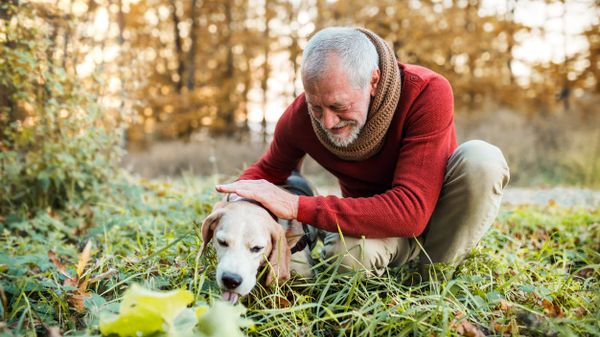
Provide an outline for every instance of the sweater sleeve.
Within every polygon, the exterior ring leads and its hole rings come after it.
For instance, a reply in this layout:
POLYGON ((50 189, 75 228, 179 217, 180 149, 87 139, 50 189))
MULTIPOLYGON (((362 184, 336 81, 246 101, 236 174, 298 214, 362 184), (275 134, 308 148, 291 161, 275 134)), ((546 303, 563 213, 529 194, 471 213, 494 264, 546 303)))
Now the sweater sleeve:
POLYGON ((274 132, 273 139, 269 147, 259 160, 246 169, 237 180, 251 180, 264 179, 272 183, 277 184, 284 183, 294 169, 298 168, 302 159, 306 153, 298 147, 294 145, 299 143, 295 138, 299 136, 292 128, 294 121, 293 119, 299 107, 305 99, 303 94, 296 98, 294 102, 288 107, 277 123, 274 132))
POLYGON ((456 144, 453 116, 453 98, 451 86, 444 77, 438 76, 423 84, 423 88, 408 112, 404 133, 397 160, 391 189, 383 193, 371 197, 357 198, 339 198, 334 196, 300 197, 299 203, 298 220, 328 231, 337 231, 338 227, 346 235, 356 237, 364 236, 368 238, 397 237, 409 237, 421 235, 434 209, 441 190, 447 162, 456 144))

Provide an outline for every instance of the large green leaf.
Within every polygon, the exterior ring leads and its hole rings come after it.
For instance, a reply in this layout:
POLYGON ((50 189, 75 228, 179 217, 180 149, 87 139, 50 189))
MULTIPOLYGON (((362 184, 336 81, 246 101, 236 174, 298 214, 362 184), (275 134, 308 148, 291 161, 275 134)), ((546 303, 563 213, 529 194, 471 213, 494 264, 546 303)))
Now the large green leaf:
MULTIPOLYGON (((183 312, 186 308, 193 300, 193 294, 186 290, 177 290, 165 292, 151 291, 134 284, 132 287, 125 292, 120 308, 119 315, 115 315, 101 318, 100 323, 100 329, 103 335, 115 334, 122 337, 133 336, 147 336, 157 332, 166 332, 170 334, 179 330, 175 326, 175 322, 178 315, 183 312)), ((187 314, 185 319, 180 319, 183 323, 185 327, 194 326, 196 322, 190 323, 194 316, 187 314)))

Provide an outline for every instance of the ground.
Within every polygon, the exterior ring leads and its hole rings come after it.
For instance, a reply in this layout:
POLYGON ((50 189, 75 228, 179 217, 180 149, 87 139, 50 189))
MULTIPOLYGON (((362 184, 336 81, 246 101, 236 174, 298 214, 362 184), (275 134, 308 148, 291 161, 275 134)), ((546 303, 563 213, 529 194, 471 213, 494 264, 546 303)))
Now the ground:
MULTIPOLYGON (((479 246, 454 273, 441 266, 436 270, 438 277, 434 282, 420 282, 415 264, 392 270, 382 277, 365 278, 361 273, 340 274, 334 261, 321 261, 317 267, 319 273, 315 280, 294 279, 283 285, 268 289, 258 288, 241 302, 248 308, 247 317, 254 321, 254 326, 244 332, 254 336, 287 335, 291 336, 334 335, 376 336, 385 335, 440 336, 452 335, 475 336, 491 335, 560 336, 585 336, 600 335, 600 212, 597 206, 597 191, 589 199, 587 191, 559 190, 532 191, 515 189, 508 193, 497 221, 479 246), (582 206, 569 206, 573 196, 588 201, 582 206), (515 205, 516 200, 524 200, 531 205, 515 205)), ((202 179, 184 177, 173 181, 130 178, 116 183, 104 202, 81 209, 43 211, 28 219, 8 218, 4 220, 0 256, 0 286, 3 304, 0 327, 0 336, 44 335, 47 328, 58 327, 64 335, 98 335, 98 318, 105 312, 118 310, 118 303, 125 290, 136 282, 153 289, 188 289, 194 294, 196 303, 215 303, 220 297, 214 278, 214 258, 212 251, 201 257, 197 255, 201 240, 197 232, 199 222, 206 216, 217 197, 212 189, 217 178, 202 179), (81 252, 88 240, 92 242, 87 263, 81 263, 81 252)))

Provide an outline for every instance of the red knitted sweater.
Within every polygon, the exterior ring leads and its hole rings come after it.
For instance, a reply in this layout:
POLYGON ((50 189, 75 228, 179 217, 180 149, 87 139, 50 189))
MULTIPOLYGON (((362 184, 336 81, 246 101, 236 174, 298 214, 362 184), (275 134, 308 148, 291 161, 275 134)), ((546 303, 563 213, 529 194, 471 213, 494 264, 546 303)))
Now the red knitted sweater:
POLYGON ((453 115, 453 96, 451 87, 447 80, 440 75, 426 68, 414 65, 400 64, 403 74, 403 80, 400 100, 380 152, 366 160, 358 162, 339 159, 327 150, 318 140, 311 125, 304 94, 299 95, 286 110, 276 125, 273 141, 265 154, 255 163, 243 172, 239 179, 264 179, 277 184, 283 183, 307 153, 313 159, 338 178, 343 197, 329 196, 299 197, 298 221, 329 231, 337 231, 338 226, 345 235, 356 237, 364 236, 370 238, 418 236, 423 232, 434 209, 441 189, 448 159, 456 147, 456 139, 453 115))

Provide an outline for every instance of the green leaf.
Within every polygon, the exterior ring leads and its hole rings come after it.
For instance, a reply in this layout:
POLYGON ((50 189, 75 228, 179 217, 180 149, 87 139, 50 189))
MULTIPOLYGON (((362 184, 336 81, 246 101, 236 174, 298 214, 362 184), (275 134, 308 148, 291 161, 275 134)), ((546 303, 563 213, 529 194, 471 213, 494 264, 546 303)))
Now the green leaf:
POLYGON ((209 310, 196 309, 198 317, 198 329, 204 336, 211 337, 241 337, 245 336, 240 329, 243 327, 251 327, 253 321, 239 317, 247 311, 243 306, 239 305, 234 306, 227 302, 217 301, 213 305, 209 310))
POLYGON ((194 309, 187 308, 179 314, 175 319, 174 324, 170 328, 168 332, 168 336, 179 337, 191 336, 195 336, 194 329, 198 321, 194 309))
POLYGON ((531 293, 535 291, 535 287, 532 285, 529 284, 525 285, 521 285, 519 286, 520 290, 521 290, 526 293, 531 293))
POLYGON ((163 332, 176 331, 177 329, 173 327, 177 317, 193 300, 193 294, 186 290, 177 290, 165 292, 151 291, 134 284, 125 293, 120 308, 119 315, 110 317, 102 317, 100 321, 100 330, 103 335, 117 334, 122 337, 131 336, 146 336, 158 332, 163 332))
POLYGON ((486 296, 488 301, 493 302, 499 301, 502 299, 504 299, 503 295, 498 292, 494 291, 488 292, 486 296))
POLYGON ((47 173, 46 172, 42 172, 38 177, 38 180, 43 192, 46 193, 47 193, 50 185, 50 180, 47 173))

